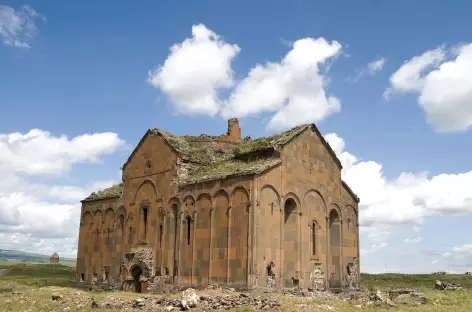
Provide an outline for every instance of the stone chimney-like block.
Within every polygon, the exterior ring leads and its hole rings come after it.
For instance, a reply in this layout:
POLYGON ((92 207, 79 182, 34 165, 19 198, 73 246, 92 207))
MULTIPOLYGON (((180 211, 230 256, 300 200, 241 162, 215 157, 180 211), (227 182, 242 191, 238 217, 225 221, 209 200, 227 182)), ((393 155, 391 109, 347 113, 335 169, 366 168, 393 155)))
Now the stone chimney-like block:
POLYGON ((235 142, 239 143, 242 141, 241 136, 241 129, 239 125, 239 121, 238 118, 232 118, 228 120, 228 126, 227 135, 229 139, 233 142, 235 142))

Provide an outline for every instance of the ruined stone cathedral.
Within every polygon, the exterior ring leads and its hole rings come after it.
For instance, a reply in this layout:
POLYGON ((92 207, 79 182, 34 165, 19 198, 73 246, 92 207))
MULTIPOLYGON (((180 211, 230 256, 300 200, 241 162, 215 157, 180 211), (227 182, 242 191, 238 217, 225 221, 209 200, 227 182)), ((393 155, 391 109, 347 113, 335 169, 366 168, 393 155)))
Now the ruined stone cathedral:
POLYGON ((111 285, 124 290, 143 292, 155 289, 160 285, 203 287, 210 284, 227 285, 237 289, 282 291, 289 288, 325 290, 357 287, 359 280, 359 248, 358 197, 341 178, 341 163, 314 124, 301 125, 276 135, 256 139, 242 138, 238 119, 229 119, 227 133, 217 136, 178 136, 159 129, 149 129, 142 138, 123 166, 122 183, 92 194, 82 201, 77 261, 77 283, 111 285))

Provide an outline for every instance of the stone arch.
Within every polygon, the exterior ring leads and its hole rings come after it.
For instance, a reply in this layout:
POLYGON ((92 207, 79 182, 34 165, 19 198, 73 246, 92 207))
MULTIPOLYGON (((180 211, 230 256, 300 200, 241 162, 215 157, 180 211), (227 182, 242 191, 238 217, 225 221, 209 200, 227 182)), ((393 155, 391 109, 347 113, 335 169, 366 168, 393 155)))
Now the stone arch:
MULTIPOLYGON (((173 205, 177 205, 177 206, 180 210, 181 204, 181 202, 179 198, 174 196, 175 197, 171 197, 168 202, 168 206, 171 208, 173 205)), ((172 209, 168 209, 171 211, 172 211, 172 209)))
MULTIPOLYGON (((257 206, 257 213, 254 214, 256 226, 254 228, 257 239, 255 255, 257 260, 257 276, 259 276, 257 282, 259 287, 263 289, 267 288, 267 280, 274 278, 269 273, 267 269, 268 265, 275 265, 274 272, 281 273, 282 265, 280 252, 283 238, 281 232, 281 217, 282 213, 281 204, 281 196, 275 187, 269 184, 265 184, 261 189, 258 195, 257 206)), ((277 274, 276 279, 280 281, 280 274, 277 274)))
POLYGON ((211 230, 211 212, 213 205, 212 196, 207 193, 202 193, 197 196, 196 207, 195 222, 194 229, 196 246, 198 246, 198 250, 196 252, 193 278, 195 279, 197 285, 205 286, 209 284, 210 252, 211 230))
POLYGON ((220 188, 213 196, 213 201, 214 209, 211 218, 212 229, 211 250, 211 256, 212 254, 210 269, 211 282, 217 284, 226 284, 227 280, 228 264, 228 240, 229 218, 229 205, 230 201, 227 192, 220 188))
POLYGON ((332 210, 335 210, 338 214, 341 221, 343 216, 341 208, 335 203, 332 203, 329 207, 329 211, 327 211, 329 214, 327 214, 328 219, 330 214, 332 210))
POLYGON ((182 203, 183 202, 184 209, 188 209, 192 210, 195 209, 195 205, 196 201, 193 195, 188 195, 183 199, 182 203))
POLYGON ((113 228, 113 224, 115 217, 115 212, 113 208, 112 207, 108 207, 110 208, 105 209, 104 217, 104 221, 105 229, 111 229, 113 228))
POLYGON ((110 207, 105 210, 104 219, 104 231, 106 235, 105 236, 105 245, 108 246, 110 245, 109 239, 112 232, 114 231, 115 215, 114 209, 110 207))
POLYGON ((278 204, 280 204, 281 198, 281 197, 278 192, 276 188, 273 186, 269 184, 265 184, 261 189, 260 194, 259 192, 259 196, 264 190, 269 189, 273 191, 276 195, 278 200, 278 204))
POLYGON ((124 291, 129 291, 140 292, 141 281, 147 282, 151 277, 152 272, 149 265, 153 263, 146 255, 147 252, 144 250, 139 250, 135 252, 130 252, 126 253, 122 264, 123 266, 121 278, 124 282, 122 287, 124 291))
POLYGON ((180 222, 181 204, 180 200, 176 197, 172 197, 168 202, 168 206, 166 210, 165 208, 166 213, 164 219, 164 244, 163 255, 162 268, 165 273, 170 275, 174 280, 178 273, 178 267, 177 262, 178 256, 177 252, 178 246, 179 224, 180 222))
POLYGON ((214 199, 219 196, 225 196, 228 200, 228 204, 229 202, 229 196, 226 190, 224 189, 219 189, 215 191, 212 197, 214 199))
POLYGON ((81 223, 80 225, 85 227, 89 226, 93 219, 91 214, 90 211, 85 211, 82 215, 81 219, 81 223))
POLYGON ((229 266, 228 277, 231 284, 238 287, 243 287, 247 285, 248 250, 249 216, 249 210, 250 204, 249 192, 243 187, 237 187, 232 191, 230 200, 231 210, 229 224, 229 260, 232 264, 229 266))
POLYGON ((323 215, 326 216, 327 212, 327 205, 325 200, 322 194, 318 190, 314 189, 310 189, 305 193, 303 201, 303 204, 301 208, 304 214, 305 213, 309 213, 308 207, 306 207, 307 202, 306 200, 309 195, 314 194, 320 198, 322 203, 322 207, 320 208, 324 208, 323 215))
POLYGON ((245 194, 249 201, 250 196, 248 190, 243 186, 239 185, 235 187, 234 187, 230 194, 229 199, 230 197, 230 206, 233 207, 233 202, 234 194, 237 192, 241 192, 245 194))
POLYGON ((210 202, 212 201, 212 197, 211 194, 207 193, 202 193, 198 195, 196 199, 196 203, 197 202, 202 199, 204 198, 208 198, 206 199, 210 200, 210 202))
POLYGON ((114 264, 115 276, 121 276, 122 265, 121 265, 123 253, 125 249, 126 222, 127 214, 125 207, 122 205, 116 209, 115 216, 115 229, 116 229, 114 237, 115 241, 114 243, 115 251, 118 255, 118 257, 112 257, 114 264))
POLYGON ((298 269, 299 243, 300 245, 299 236, 299 227, 298 223, 300 210, 299 201, 297 201, 297 197, 289 193, 284 197, 283 216, 283 250, 284 254, 283 269, 283 287, 288 288, 297 287, 298 276, 297 273, 298 269))
POLYGON ((85 213, 89 213, 89 214, 93 215, 93 212, 91 208, 89 207, 84 207, 82 213, 83 216, 85 213))
POLYGON ((342 218, 339 207, 336 205, 331 205, 330 207, 328 219, 329 247, 329 284, 330 288, 341 288, 341 280, 342 276, 341 271, 342 241, 341 222, 342 218))
POLYGON ((291 199, 295 202, 296 206, 295 206, 297 214, 299 212, 301 212, 301 203, 298 197, 295 193, 291 192, 289 192, 284 196, 283 200, 284 206, 283 204, 283 209, 285 209, 287 201, 291 199))
POLYGON ((302 283, 304 288, 316 288, 313 284, 313 277, 312 272, 321 270, 325 274, 326 265, 327 243, 326 221, 327 213, 327 207, 326 202, 320 191, 313 188, 307 191, 303 198, 302 210, 303 214, 301 218, 301 233, 300 237, 301 245, 308 247, 300 249, 302 283))
POLYGON ((116 216, 118 217, 122 215, 126 218, 126 208, 122 205, 120 206, 116 209, 116 216))
POLYGON ((182 216, 180 231, 180 242, 179 249, 180 253, 179 264, 179 283, 185 285, 192 285, 192 277, 193 255, 194 220, 192 216, 192 212, 188 209, 184 207, 184 213, 182 216))
POLYGON ((136 189, 136 191, 133 198, 133 203, 137 202, 136 201, 137 195, 138 197, 139 192, 144 185, 149 184, 150 184, 153 190, 154 190, 154 194, 156 199, 159 198, 158 193, 158 189, 156 184, 153 180, 149 178, 145 178, 138 186, 136 189))

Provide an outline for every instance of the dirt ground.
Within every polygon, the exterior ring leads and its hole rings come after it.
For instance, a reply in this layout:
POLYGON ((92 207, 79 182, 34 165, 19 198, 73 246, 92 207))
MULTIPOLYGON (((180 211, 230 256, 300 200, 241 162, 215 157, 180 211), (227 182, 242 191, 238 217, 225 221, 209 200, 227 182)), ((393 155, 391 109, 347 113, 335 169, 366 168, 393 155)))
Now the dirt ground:
POLYGON ((169 294, 140 294, 115 291, 85 291, 70 287, 75 272, 70 267, 49 265, 23 265, 0 268, 4 275, 0 277, 0 311, 152 311, 180 311, 184 310, 205 311, 214 310, 221 311, 225 310, 238 311, 263 310, 295 312, 316 311, 445 311, 472 311, 472 277, 464 275, 447 276, 386 274, 378 275, 362 275, 363 291, 335 295, 329 292, 290 294, 242 293, 229 288, 212 287, 199 291, 191 289, 169 294), (459 283, 463 287, 459 290, 434 290, 436 279, 440 279, 445 283, 459 283))

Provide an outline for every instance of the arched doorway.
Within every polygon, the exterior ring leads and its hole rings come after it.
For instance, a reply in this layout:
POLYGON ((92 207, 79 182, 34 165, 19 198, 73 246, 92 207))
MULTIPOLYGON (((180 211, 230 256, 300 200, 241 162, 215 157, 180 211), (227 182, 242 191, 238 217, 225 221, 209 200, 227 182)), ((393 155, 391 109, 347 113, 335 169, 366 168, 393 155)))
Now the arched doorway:
POLYGON ((331 209, 329 217, 329 230, 330 264, 329 287, 333 289, 340 288, 341 286, 341 236, 340 217, 338 213, 335 209, 331 209))
POLYGON ((141 290, 141 285, 140 278, 142 274, 142 269, 140 268, 141 267, 137 265, 133 267, 131 273, 132 273, 133 281, 134 291, 138 293, 141 293, 142 289, 141 290))
POLYGON ((293 198, 289 198, 285 201, 284 210, 284 232, 283 230, 284 247, 283 276, 284 274, 283 283, 283 288, 290 288, 294 287, 298 280, 296 273, 297 269, 298 251, 298 244, 297 217, 297 204, 293 198))

